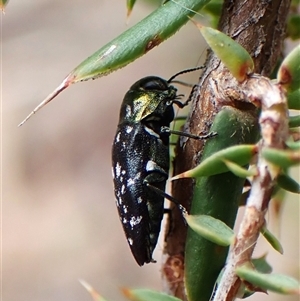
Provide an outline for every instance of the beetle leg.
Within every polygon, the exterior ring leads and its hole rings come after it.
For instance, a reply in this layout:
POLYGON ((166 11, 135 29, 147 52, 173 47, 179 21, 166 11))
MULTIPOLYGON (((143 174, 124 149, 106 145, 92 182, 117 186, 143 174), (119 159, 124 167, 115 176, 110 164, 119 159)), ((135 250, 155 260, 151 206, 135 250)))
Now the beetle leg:
POLYGON ((172 130, 168 127, 164 126, 162 126, 160 130, 161 130, 161 133, 168 133, 169 135, 174 134, 181 136, 182 136, 198 140, 203 140, 211 138, 217 135, 217 133, 215 132, 211 132, 205 135, 200 135, 202 136, 195 135, 188 133, 187 133, 180 131, 172 130))
POLYGON ((146 182, 147 187, 155 192, 159 195, 162 196, 177 205, 181 212, 183 216, 187 215, 188 213, 185 207, 180 204, 175 198, 166 193, 162 190, 153 185, 152 185, 148 182, 146 182))

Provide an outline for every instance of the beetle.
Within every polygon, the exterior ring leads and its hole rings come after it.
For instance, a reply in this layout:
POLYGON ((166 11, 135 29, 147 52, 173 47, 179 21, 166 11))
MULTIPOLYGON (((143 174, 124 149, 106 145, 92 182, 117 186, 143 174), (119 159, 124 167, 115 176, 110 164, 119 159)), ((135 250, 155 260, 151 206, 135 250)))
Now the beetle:
POLYGON ((190 98, 184 103, 180 102, 181 95, 177 95, 177 89, 169 83, 180 74, 204 68, 202 66, 179 72, 167 80, 154 76, 149 76, 139 80, 131 86, 124 98, 121 106, 118 125, 112 148, 112 170, 116 203, 123 228, 132 253, 137 263, 141 266, 145 263, 155 262, 151 256, 157 243, 164 212, 164 198, 173 199, 164 192, 169 172, 169 136, 173 133, 197 139, 205 139, 211 137, 213 133, 203 136, 198 136, 186 133, 170 130, 170 124, 174 118, 174 104, 183 109, 188 103, 190 98))

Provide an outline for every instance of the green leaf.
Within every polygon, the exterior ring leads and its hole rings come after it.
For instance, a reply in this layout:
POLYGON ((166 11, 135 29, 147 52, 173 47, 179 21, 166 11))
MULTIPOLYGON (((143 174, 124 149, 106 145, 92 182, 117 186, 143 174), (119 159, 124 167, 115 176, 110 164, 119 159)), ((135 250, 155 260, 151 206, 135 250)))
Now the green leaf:
POLYGON ((203 7, 202 11, 215 17, 219 17, 220 16, 222 11, 222 7, 224 2, 223 0, 211 0, 210 2, 203 7))
POLYGON ((134 5, 136 1, 137 0, 127 0, 127 18, 129 17, 132 11, 134 5))
POLYGON ((242 178, 246 178, 252 176, 257 175, 257 173, 258 173, 256 168, 248 169, 246 169, 235 163, 228 160, 223 160, 223 161, 227 167, 229 171, 230 171, 237 176, 242 178))
POLYGON ((281 188, 293 193, 300 193, 300 184, 289 176, 290 175, 284 174, 280 174, 277 178, 277 182, 278 184, 281 188))
POLYGON ((77 67, 73 70, 69 76, 73 78, 73 82, 86 80, 105 75, 126 65, 149 51, 164 41, 172 35, 189 20, 188 17, 195 14, 191 10, 198 10, 207 3, 207 0, 202 1, 190 0, 180 0, 178 4, 171 1, 163 5, 141 21, 104 46, 84 61, 77 67))
POLYGON ((297 9, 299 4, 300 4, 300 0, 292 0, 291 3, 291 9, 294 11, 297 9))
MULTIPOLYGON (((228 161, 243 166, 249 163, 257 151, 257 147, 254 145, 234 145, 236 146, 229 147, 214 154, 209 157, 205 160, 201 162, 198 166, 192 169, 178 175, 172 178, 171 180, 176 180, 176 179, 192 177, 196 178, 198 177, 214 175, 222 173, 229 171, 229 169, 224 162, 228 161)), ((217 143, 218 136, 214 137, 217 143)))
POLYGON ((288 147, 289 148, 292 150, 300 150, 300 140, 298 141, 287 141, 286 144, 288 147))
POLYGON ((288 92, 292 92, 296 90, 300 89, 300 45, 299 45, 293 49, 283 61, 279 69, 277 74, 277 78, 278 82, 286 88, 288 92))
POLYGON ((211 16, 211 22, 210 22, 212 27, 215 28, 217 27, 221 13, 223 5, 224 0, 212 0, 206 5, 205 5, 201 11, 202 12, 211 16))
POLYGON ((195 12, 202 8, 209 0, 177 0, 176 2, 170 1, 161 6, 148 16, 105 45, 81 63, 64 79, 62 83, 39 104, 18 126, 22 125, 34 114, 72 84, 81 81, 92 79, 99 77, 104 76, 125 66, 131 62, 145 54, 178 31, 181 27, 189 21, 189 17, 193 16, 195 12))
POLYGON ((187 215, 185 218, 189 226, 197 233, 206 239, 216 244, 223 246, 229 246, 234 240, 235 236, 233 230, 229 227, 223 222, 210 216, 206 215, 187 215))
POLYGON ((281 244, 277 238, 264 226, 264 228, 263 226, 260 232, 270 244, 273 248, 281 254, 283 254, 283 248, 281 244))
POLYGON ((295 294, 299 295, 300 291, 299 284, 297 280, 288 276, 279 274, 266 274, 260 273, 249 268, 245 266, 241 266, 236 269, 236 273, 239 277, 248 282, 262 289, 271 291, 282 294, 295 294))
POLYGON ((300 163, 300 152, 298 151, 284 150, 280 150, 272 148, 264 148, 262 151, 262 155, 267 161, 283 168, 287 168, 300 163))
POLYGON ((229 69, 233 76, 240 82, 244 81, 249 74, 253 73, 254 69, 254 63, 251 57, 247 51, 238 43, 228 36, 221 32, 215 29, 197 24, 197 26, 200 30, 205 40, 225 66, 229 69))
POLYGON ((136 301, 181 301, 181 300, 175 297, 162 293, 147 289, 136 289, 132 290, 126 289, 122 289, 122 290, 124 294, 129 300, 136 301))
POLYGON ((289 128, 293 128, 298 127, 300 126, 300 115, 296 116, 290 116, 289 119, 289 128))
POLYGON ((287 33, 289 37, 293 40, 299 39, 300 37, 300 15, 296 14, 291 14, 288 19, 287 24, 287 33))
POLYGON ((255 258, 251 259, 251 261, 255 268, 258 272, 270 274, 272 272, 272 268, 268 263, 266 260, 266 254, 258 258, 255 258))
MULTIPOLYGON (((268 274, 272 272, 272 268, 268 263, 266 260, 266 255, 263 255, 262 257, 254 259, 251 259, 251 263, 257 271, 262 273, 266 273, 268 274)), ((258 291, 263 292, 263 290, 261 290, 256 287, 256 288, 251 285, 245 285, 244 288, 243 299, 247 298, 254 294, 254 293, 258 291)), ((249 266, 248 263, 247 266, 249 266)))
POLYGON ((298 89, 292 92, 287 94, 288 107, 289 109, 300 110, 300 89, 298 89))
POLYGON ((105 299, 101 296, 99 294, 92 286, 83 280, 79 280, 79 281, 90 294, 94 301, 106 301, 106 299, 105 299))
POLYGON ((0 0, 0 11, 1 9, 3 13, 4 11, 4 7, 7 5, 8 1, 9 0, 0 0))
MULTIPOLYGON (((205 301, 210 300, 216 280, 225 264, 229 248, 218 245, 207 240, 188 227, 185 252, 185 281, 187 296, 189 301, 205 301)), ((209 215, 221 221, 233 229, 239 204, 238 202, 243 190, 245 179, 236 176, 230 172, 220 174, 206 177, 196 178, 194 186, 193 197, 190 212, 191 215, 209 215)), ((235 145, 254 144, 259 138, 259 128, 256 116, 251 112, 243 111, 232 107, 224 106, 216 116, 209 131, 218 132, 218 136, 206 141, 202 154, 201 160, 205 161, 208 158, 219 151, 235 145)))

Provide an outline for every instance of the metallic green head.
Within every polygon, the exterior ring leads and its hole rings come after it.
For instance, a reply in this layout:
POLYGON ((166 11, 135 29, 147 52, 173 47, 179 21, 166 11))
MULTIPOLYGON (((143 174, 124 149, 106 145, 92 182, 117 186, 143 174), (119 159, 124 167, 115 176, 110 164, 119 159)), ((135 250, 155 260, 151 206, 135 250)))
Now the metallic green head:
MULTIPOLYGON (((151 76, 141 79, 131 86, 129 90, 126 94, 123 100, 120 113, 120 118, 119 123, 126 122, 139 122, 153 114, 153 118, 159 119, 160 118, 164 118, 166 110, 169 111, 173 104, 173 102, 177 96, 177 89, 168 83, 169 82, 159 77, 151 76)), ((173 113, 173 107, 172 110, 173 113)))

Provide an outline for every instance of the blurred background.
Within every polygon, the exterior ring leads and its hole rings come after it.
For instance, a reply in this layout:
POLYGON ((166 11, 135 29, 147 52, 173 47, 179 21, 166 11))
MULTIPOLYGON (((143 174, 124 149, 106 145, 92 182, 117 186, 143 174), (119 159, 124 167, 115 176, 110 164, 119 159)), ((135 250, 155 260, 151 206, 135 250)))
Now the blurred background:
MULTIPOLYGON (((84 0, 63 1, 55 0, 24 1, 10 0, 5 15, 1 15, 2 44, 2 147, 2 252, 3 301, 27 300, 36 301, 73 300, 92 300, 77 279, 84 279, 109 300, 124 300, 119 287, 145 287, 160 290, 160 257, 163 244, 159 242, 154 257, 159 263, 138 267, 133 258, 127 245, 115 206, 111 173, 111 146, 117 123, 120 104, 125 93, 132 83, 144 76, 155 75, 168 78, 176 72, 199 64, 199 48, 205 46, 199 32, 190 22, 178 34, 130 65, 104 78, 73 85, 34 116, 21 128, 16 127, 38 103, 55 88, 74 67, 102 46, 150 13, 155 6, 138 2, 127 25, 125 1, 109 0, 84 0)), ((282 218, 282 226, 279 233, 285 252, 284 256, 269 251, 269 261, 274 265, 275 272, 288 274, 299 279, 299 198, 288 194, 289 200, 285 206, 282 218)), ((294 297, 266 296, 258 294, 248 300, 299 300, 294 297)), ((267 244, 263 242, 256 250, 258 256, 267 251, 267 244)), ((196 82, 198 76, 189 74, 184 79, 189 82, 196 82)))

